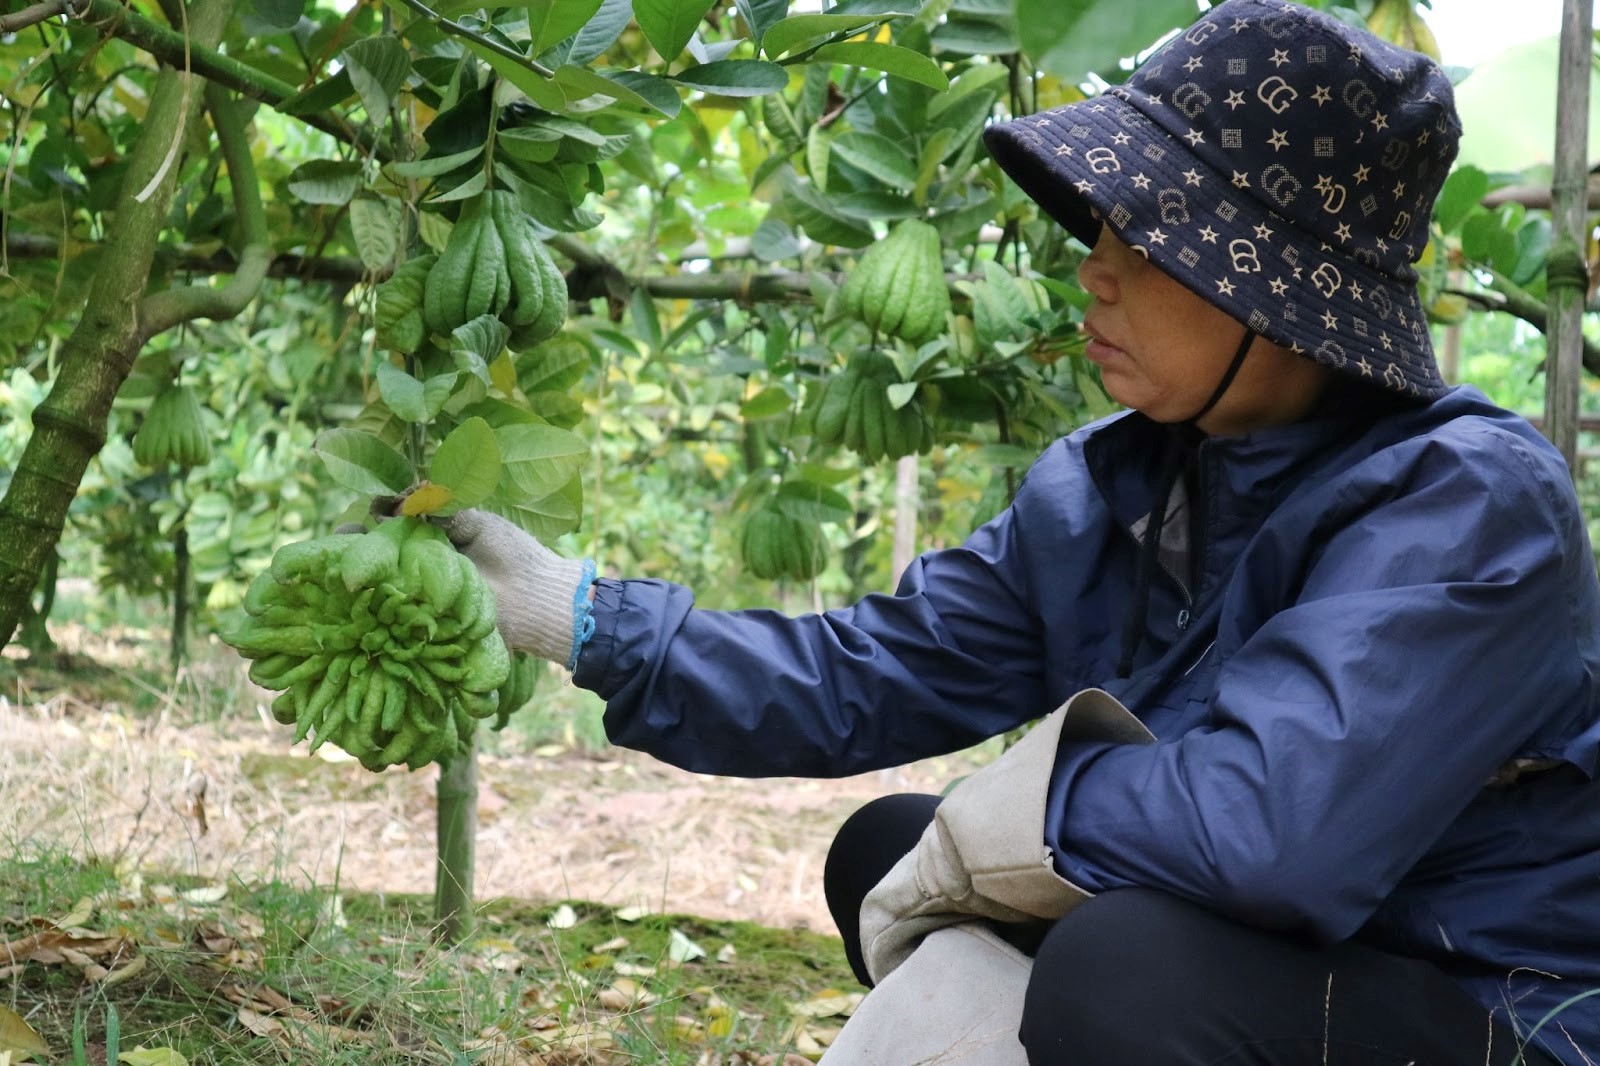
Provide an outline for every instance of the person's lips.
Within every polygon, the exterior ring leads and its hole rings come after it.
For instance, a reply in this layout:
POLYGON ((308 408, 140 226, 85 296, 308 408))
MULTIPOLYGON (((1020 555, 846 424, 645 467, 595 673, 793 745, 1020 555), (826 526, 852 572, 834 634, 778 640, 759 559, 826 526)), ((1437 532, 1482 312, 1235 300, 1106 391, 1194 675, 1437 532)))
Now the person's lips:
POLYGON ((1105 339, 1093 324, 1086 322, 1084 328, 1089 339, 1085 349, 1085 355, 1091 362, 1102 363, 1115 356, 1123 354, 1122 350, 1105 339))

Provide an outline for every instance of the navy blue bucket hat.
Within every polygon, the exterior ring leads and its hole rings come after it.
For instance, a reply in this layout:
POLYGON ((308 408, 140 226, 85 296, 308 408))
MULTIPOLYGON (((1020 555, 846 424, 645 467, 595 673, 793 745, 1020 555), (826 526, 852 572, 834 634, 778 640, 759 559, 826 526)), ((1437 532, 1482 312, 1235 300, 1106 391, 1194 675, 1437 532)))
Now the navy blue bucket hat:
POLYGON ((1287 0, 1226 0, 1155 52, 1126 82, 1094 98, 993 126, 984 135, 990 153, 1024 192, 1085 245, 1092 246, 1104 224, 1185 286, 1271 341, 1347 375, 1407 397, 1434 398, 1446 389, 1436 365, 1412 266, 1427 244, 1431 208, 1458 149, 1460 125, 1449 80, 1429 57, 1387 44, 1365 31, 1287 0))

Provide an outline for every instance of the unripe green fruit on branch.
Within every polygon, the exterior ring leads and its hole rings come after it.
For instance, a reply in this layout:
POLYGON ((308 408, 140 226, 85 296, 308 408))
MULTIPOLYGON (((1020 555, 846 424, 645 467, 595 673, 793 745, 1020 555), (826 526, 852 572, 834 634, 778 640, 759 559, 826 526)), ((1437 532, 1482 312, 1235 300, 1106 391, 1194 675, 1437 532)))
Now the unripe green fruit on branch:
POLYGON ((497 631, 493 595, 468 559, 456 552, 440 529, 420 519, 395 517, 364 534, 327 536, 284 546, 245 594, 245 621, 221 634, 223 639, 251 660, 250 677, 263 687, 282 690, 271 706, 276 721, 297 726, 295 742, 311 735, 314 748, 331 739, 372 771, 401 763, 414 770, 430 762, 449 763, 469 742, 478 719, 494 716, 510 672, 510 657, 497 631))
POLYGON ((200 405, 191 387, 174 383, 168 386, 152 401, 133 439, 132 448, 135 460, 142 465, 154 467, 175 463, 183 467, 202 466, 211 459, 211 448, 205 429, 200 405))
POLYGON ((898 224, 884 239, 867 250, 848 276, 839 293, 839 308, 879 332, 901 338, 919 346, 942 334, 952 307, 943 269, 939 231, 930 224, 911 218, 898 224))
POLYGON ((443 252, 427 266, 421 294, 422 322, 430 332, 445 334, 482 315, 494 315, 511 328, 511 346, 520 350, 558 333, 567 316, 568 296, 565 279, 531 225, 516 196, 506 190, 492 190, 468 201, 451 231, 443 252))
POLYGON ((754 510, 746 520, 741 537, 741 554, 747 567, 754 576, 764 579, 789 578, 809 580, 823 569, 827 556, 826 543, 819 528, 814 524, 790 516, 774 505, 769 504, 754 510))
POLYGON ((913 453, 928 453, 935 438, 932 423, 925 410, 920 392, 901 407, 895 408, 888 397, 888 388, 901 380, 892 361, 879 351, 867 351, 852 356, 843 370, 823 382, 810 409, 813 435, 820 444, 840 444, 860 454, 865 461, 873 464, 883 459, 897 459, 913 453))

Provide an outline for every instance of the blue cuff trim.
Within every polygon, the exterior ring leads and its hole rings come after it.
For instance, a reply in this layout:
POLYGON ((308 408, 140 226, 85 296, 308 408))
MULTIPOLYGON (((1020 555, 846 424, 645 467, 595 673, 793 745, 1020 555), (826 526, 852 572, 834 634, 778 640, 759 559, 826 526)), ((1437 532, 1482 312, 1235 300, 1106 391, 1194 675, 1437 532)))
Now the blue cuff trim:
POLYGON ((596 580, 596 567, 593 559, 584 559, 583 564, 583 571, 574 593, 573 607, 574 637, 570 656, 565 668, 570 672, 575 670, 578 657, 584 645, 595 633, 596 622, 591 613, 591 604, 588 594, 590 587, 596 580))

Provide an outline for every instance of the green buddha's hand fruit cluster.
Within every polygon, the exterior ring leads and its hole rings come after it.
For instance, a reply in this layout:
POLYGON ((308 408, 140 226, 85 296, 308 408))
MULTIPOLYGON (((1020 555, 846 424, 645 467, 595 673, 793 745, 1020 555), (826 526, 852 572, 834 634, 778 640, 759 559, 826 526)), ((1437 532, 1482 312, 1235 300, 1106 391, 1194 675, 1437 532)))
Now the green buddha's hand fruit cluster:
POLYGON ((512 348, 526 348, 557 333, 566 319, 568 296, 565 279, 533 229, 516 196, 506 190, 492 190, 468 202, 448 236, 445 249, 428 268, 423 294, 422 323, 430 330, 443 335, 482 315, 495 315, 509 328, 512 348))
POLYGON ((527 705, 533 695, 543 668, 542 660, 523 652, 513 652, 511 658, 509 674, 506 682, 498 691, 498 705, 492 727, 496 732, 502 730, 508 725, 512 713, 527 705))
POLYGON ((839 306, 846 314, 859 319, 875 331, 899 337, 917 346, 936 338, 945 330, 951 302, 943 269, 939 231, 929 223, 910 218, 898 224, 882 241, 870 247, 851 271, 839 293, 839 306))
POLYGON ((918 396, 897 409, 890 401, 887 388, 901 379, 892 361, 881 352, 869 351, 852 356, 844 369, 824 382, 811 413, 814 437, 821 444, 840 444, 858 453, 868 463, 900 458, 913 453, 928 453, 935 437, 932 424, 918 396))
POLYGON ((142 465, 154 467, 175 463, 183 467, 201 466, 210 461, 211 450, 198 400, 192 388, 174 383, 165 388, 151 403, 132 441, 132 449, 135 460, 142 465))
POLYGON ((275 720, 296 726, 295 742, 311 735, 315 747, 331 740, 373 771, 402 763, 413 770, 434 761, 447 765, 468 743, 478 720, 495 714, 510 673, 510 656, 496 629, 494 597, 469 560, 454 550, 441 530, 420 519, 396 517, 365 534, 327 536, 284 546, 245 594, 245 620, 222 637, 252 661, 250 678, 264 687, 283 690, 271 705, 275 720))
POLYGON ((826 542, 817 526, 789 515, 772 504, 753 511, 744 524, 741 537, 741 554, 747 567, 754 576, 764 579, 789 578, 809 580, 822 570, 827 558, 826 542))

